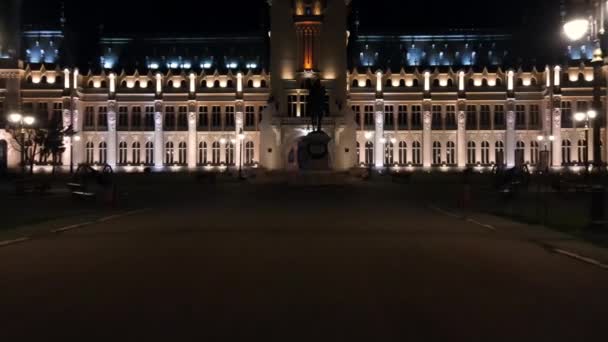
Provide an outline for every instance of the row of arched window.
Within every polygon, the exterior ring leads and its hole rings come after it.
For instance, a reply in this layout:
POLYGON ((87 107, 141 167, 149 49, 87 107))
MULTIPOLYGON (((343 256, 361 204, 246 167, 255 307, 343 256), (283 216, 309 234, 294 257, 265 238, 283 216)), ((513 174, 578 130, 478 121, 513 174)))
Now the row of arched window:
MULTIPOLYGON (((222 83, 218 80, 210 81, 212 80, 204 80, 199 84, 203 88, 220 88, 222 83)), ((188 84, 186 80, 179 81, 169 80, 166 85, 170 88, 187 88, 188 84)), ((138 80, 133 83, 133 88, 147 88, 150 81, 144 80, 142 81, 138 80)), ((234 88, 234 80, 227 80, 224 87, 227 88, 234 88)), ((267 80, 260 80, 259 84, 259 88, 267 88, 267 80)), ((248 80, 247 87, 252 88, 256 87, 253 80, 248 80)), ((119 85, 123 88, 127 88, 128 83, 127 80, 123 80, 119 85)), ((105 80, 100 82, 100 88, 107 88, 108 84, 105 80)), ((95 81, 91 80, 87 83, 89 88, 94 88, 94 82, 95 81)), ((28 83, 31 83, 31 77, 28 78, 28 83)), ((45 83, 47 77, 43 76, 45 83)))
MULTIPOLYGON (((398 152, 395 159, 394 146, 393 142, 386 142, 384 150, 384 165, 403 164, 422 165, 421 155, 422 151, 421 143, 417 141, 412 142, 411 149, 408 149, 408 144, 404 141, 400 141, 397 146, 398 152)), ((491 147, 490 142, 484 141, 480 143, 479 150, 477 143, 473 141, 469 141, 466 148, 467 164, 474 165, 478 164, 489 165, 492 163, 504 163, 504 155, 505 147, 502 141, 495 142, 494 147, 494 160, 491 160, 491 156, 490 151, 491 147)), ((443 146, 441 142, 435 141, 432 145, 432 165, 455 165, 457 161, 456 145, 453 141, 449 141, 443 146)), ((374 165, 374 143, 368 140, 363 151, 363 156, 360 155, 360 145, 357 141, 357 154, 360 162, 369 165, 374 165)), ((538 141, 532 141, 529 145, 529 158, 528 162, 533 165, 539 162, 540 149, 538 141)), ((526 145, 524 141, 517 141, 515 150, 516 158, 520 159, 523 164, 526 145)), ((565 164, 570 162, 570 142, 565 140, 563 146, 564 159, 565 164)), ((579 160, 587 160, 582 158, 586 155, 586 145, 584 141, 579 141, 579 160)))
MULTIPOLYGON (((130 150, 130 155, 128 143, 123 141, 118 144, 117 161, 119 165, 133 164, 137 165, 141 164, 150 165, 154 165, 154 143, 150 141, 146 142, 142 151, 142 146, 140 142, 132 142, 130 150)), ((164 156, 164 165, 187 165, 187 143, 182 141, 176 144, 170 141, 165 143, 164 156)), ((197 165, 213 164, 218 165, 222 163, 221 156, 221 143, 218 141, 213 142, 209 152, 207 143, 204 141, 200 141, 197 147, 197 165), (208 152, 212 153, 209 159, 208 152)), ((97 146, 92 142, 88 142, 85 146, 85 162, 88 164, 105 164, 107 160, 108 149, 106 141, 102 141, 97 146)), ((253 141, 249 141, 244 144, 244 149, 243 162, 247 165, 254 164, 255 148, 253 141)), ((227 165, 235 165, 235 145, 231 142, 227 142, 224 146, 224 163, 227 165)))

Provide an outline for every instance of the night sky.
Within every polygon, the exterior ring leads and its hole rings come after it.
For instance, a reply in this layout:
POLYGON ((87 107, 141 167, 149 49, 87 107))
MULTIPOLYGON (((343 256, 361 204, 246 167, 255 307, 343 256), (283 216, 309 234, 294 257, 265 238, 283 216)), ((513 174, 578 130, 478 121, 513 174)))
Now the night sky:
MULTIPOLYGON (((247 32, 263 26, 266 13, 263 5, 266 0, 228 1, 174 1, 164 2, 133 0, 110 0, 96 1, 68 0, 65 3, 68 22, 74 31, 97 31, 100 24, 104 24, 104 30, 111 33, 122 32, 177 33, 247 32)), ((525 26, 543 26, 558 14, 558 0, 521 0, 499 1, 492 0, 478 1, 431 0, 423 1, 391 0, 353 0, 353 9, 358 11, 362 30, 403 31, 416 31, 426 29, 488 27, 502 29, 510 29, 525 26)), ((25 10, 23 24, 53 25, 58 22, 61 0, 24 0, 25 10)))

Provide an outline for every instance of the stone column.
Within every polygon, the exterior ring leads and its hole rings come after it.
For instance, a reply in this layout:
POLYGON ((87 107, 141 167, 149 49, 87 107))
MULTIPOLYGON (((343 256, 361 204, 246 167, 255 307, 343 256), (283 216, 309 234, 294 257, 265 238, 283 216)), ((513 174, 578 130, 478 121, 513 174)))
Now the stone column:
POLYGON ((384 99, 376 99, 375 106, 375 125, 374 148, 374 163, 376 168, 383 168, 384 166, 384 127, 384 99))
POLYGON ((107 118, 108 122, 107 141, 107 158, 106 163, 115 169, 117 160, 116 156, 117 152, 117 141, 116 118, 116 107, 117 105, 115 100, 108 100, 108 113, 107 118))
POLYGON ((188 107, 189 111, 188 116, 188 130, 187 153, 187 164, 189 169, 193 169, 196 168, 197 162, 196 154, 197 150, 197 139, 196 116, 196 101, 190 100, 188 103, 188 107))
POLYGON ((432 142, 431 127, 432 119, 431 108, 431 104, 430 100, 425 100, 423 104, 423 117, 422 148, 422 160, 424 168, 430 168, 432 164, 432 142))
POLYGON ((552 161, 554 167, 561 167, 562 163, 562 157, 561 152, 562 148, 561 127, 561 96, 554 95, 553 102, 552 127, 552 135, 554 136, 554 140, 552 144, 552 161))
POLYGON ((235 108, 235 165, 238 169, 238 167, 242 167, 242 163, 244 163, 244 156, 240 156, 242 151, 244 154, 244 140, 239 139, 239 133, 244 132, 244 104, 243 100, 237 100, 235 108))
POLYGON ((504 150, 506 166, 510 168, 515 166, 515 138, 515 99, 508 99, 506 105, 506 121, 505 144, 505 152, 504 150))
POLYGON ((155 100, 155 120, 154 143, 154 165, 156 169, 162 169, 164 165, 164 140, 163 123, 163 119, 162 110, 163 104, 162 100, 155 100))
MULTIPOLYGON (((62 105, 63 109, 62 114, 62 128, 64 129, 70 126, 72 121, 72 108, 73 104, 69 97, 63 97, 62 105)), ((64 137, 63 142, 65 149, 64 153, 61 156, 61 161, 62 169, 69 170, 70 162, 75 162, 70 160, 73 147, 73 141, 68 137, 64 137)))
POLYGON ((460 169, 466 167, 467 158, 466 134, 466 113, 465 115, 466 101, 459 101, 457 106, 458 110, 458 121, 456 149, 457 155, 457 165, 460 169))
POLYGON ((82 104, 77 97, 74 97, 72 102, 73 126, 76 133, 72 142, 74 170, 76 170, 77 166, 84 161, 84 142, 82 138, 83 126, 83 111, 79 110, 82 104))

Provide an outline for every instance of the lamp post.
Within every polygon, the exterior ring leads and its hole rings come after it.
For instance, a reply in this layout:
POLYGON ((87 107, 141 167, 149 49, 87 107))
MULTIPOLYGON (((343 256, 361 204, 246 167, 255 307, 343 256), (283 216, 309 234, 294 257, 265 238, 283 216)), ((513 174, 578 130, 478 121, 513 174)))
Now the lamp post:
MULTIPOLYGON (((600 120, 604 119, 601 96, 602 96, 602 68, 604 65, 603 47, 605 38, 605 14, 606 8, 605 1, 593 0, 593 8, 582 9, 582 13, 577 13, 573 10, 573 16, 563 25, 564 32, 568 39, 572 41, 577 41, 588 35, 594 44, 593 57, 591 61, 593 68, 593 98, 592 107, 589 112, 593 112, 600 120)), ((600 123, 592 126, 593 140, 593 164, 595 170, 600 170, 603 164, 602 161, 600 137, 600 123)))
MULTIPOLYGON (((553 143, 555 139, 556 138, 552 135, 539 135, 538 134, 537 139, 541 144, 542 142, 544 147, 541 153, 541 165, 544 167, 542 171, 544 172, 548 172, 551 162, 549 157, 551 152, 549 152, 553 150, 553 143), (551 148, 549 149, 547 144, 551 144, 551 148)), ((540 167, 539 170, 540 172, 540 167)))
MULTIPOLYGON (((590 122, 597 117, 597 112, 590 110, 586 112, 579 112, 575 113, 574 117, 575 121, 580 123, 584 122, 585 126, 584 126, 586 150, 587 155, 583 155, 586 170, 589 171, 589 160, 588 156, 589 144, 589 130, 592 125, 595 129, 596 124, 590 125, 590 122)), ((595 151, 596 145, 594 141, 594 155, 596 154, 595 151)), ((594 163, 594 165, 598 165, 594 163)))
MULTIPOLYGON (((593 68, 593 96, 592 109, 585 115, 588 119, 590 114, 597 116, 600 123, 605 120, 603 111, 601 98, 602 92, 602 67, 604 66, 603 45, 605 42, 605 20, 606 6, 605 1, 593 0, 593 8, 584 9, 587 15, 574 12, 574 16, 564 24, 564 32, 569 39, 573 41, 580 40, 588 34, 594 44, 593 57, 591 61, 593 68)), ((593 159, 594 171, 593 184, 591 190, 591 218, 590 229, 595 230, 600 230, 604 228, 604 208, 605 194, 604 189, 599 180, 598 177, 603 165, 601 158, 600 129, 601 124, 595 124, 592 128, 594 142, 593 159)), ((585 119, 582 115, 577 115, 583 119, 585 119)))
POLYGON ((243 145, 245 137, 244 133, 243 132, 243 128, 241 128, 239 129, 238 138, 240 151, 239 156, 240 156, 239 165, 238 175, 239 179, 243 179, 242 175, 243 157, 243 145))
POLYGON ((18 143, 20 146, 20 163, 23 175, 25 173, 25 148, 26 128, 29 128, 33 126, 35 122, 35 118, 32 116, 25 116, 21 114, 17 113, 12 113, 8 115, 9 126, 13 131, 13 136, 17 136, 18 143))

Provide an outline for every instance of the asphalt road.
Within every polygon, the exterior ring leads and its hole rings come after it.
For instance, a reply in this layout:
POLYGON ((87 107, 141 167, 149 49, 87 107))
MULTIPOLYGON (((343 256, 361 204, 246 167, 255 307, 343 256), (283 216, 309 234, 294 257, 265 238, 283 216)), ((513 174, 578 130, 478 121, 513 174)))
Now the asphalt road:
POLYGON ((150 340, 185 341, 360 341, 604 341, 608 339, 608 271, 549 252, 534 243, 506 234, 494 233, 484 228, 431 211, 420 195, 408 193, 399 187, 365 186, 338 188, 295 188, 235 185, 200 191, 181 200, 179 195, 145 213, 113 220, 70 232, 0 248, 0 335, 2 341, 57 340, 145 341, 150 340))

